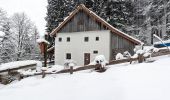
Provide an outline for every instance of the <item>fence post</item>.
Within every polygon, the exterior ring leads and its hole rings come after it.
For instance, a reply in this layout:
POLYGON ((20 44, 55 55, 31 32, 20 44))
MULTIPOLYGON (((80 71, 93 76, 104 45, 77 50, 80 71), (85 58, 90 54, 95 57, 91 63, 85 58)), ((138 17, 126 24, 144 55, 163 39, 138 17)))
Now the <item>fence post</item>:
POLYGON ((73 66, 71 66, 70 69, 70 74, 73 74, 73 66))
POLYGON ((132 60, 133 62, 132 58, 129 58, 130 65, 131 63, 132 65, 132 60))
POLYGON ((44 78, 46 76, 45 71, 46 70, 42 70, 42 78, 44 78))
POLYGON ((143 54, 138 54, 138 63, 142 63, 144 60, 143 54))
POLYGON ((21 74, 19 72, 18 76, 18 80, 19 82, 22 78, 21 74))
POLYGON ((9 68, 8 71, 8 76, 10 74, 11 70, 9 68))

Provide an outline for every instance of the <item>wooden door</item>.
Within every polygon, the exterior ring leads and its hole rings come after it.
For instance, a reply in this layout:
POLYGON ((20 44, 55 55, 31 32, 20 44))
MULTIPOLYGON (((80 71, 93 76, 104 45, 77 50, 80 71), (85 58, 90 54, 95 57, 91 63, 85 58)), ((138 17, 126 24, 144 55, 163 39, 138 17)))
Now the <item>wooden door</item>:
POLYGON ((90 62, 90 53, 84 53, 84 65, 88 65, 90 62))

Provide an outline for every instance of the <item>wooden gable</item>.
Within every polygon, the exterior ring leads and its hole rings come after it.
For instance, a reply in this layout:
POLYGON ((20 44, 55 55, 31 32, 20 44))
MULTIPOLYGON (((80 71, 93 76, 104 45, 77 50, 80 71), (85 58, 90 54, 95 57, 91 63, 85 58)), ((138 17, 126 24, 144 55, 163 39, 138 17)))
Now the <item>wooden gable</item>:
POLYGON ((101 23, 94 19, 91 18, 93 17, 91 17, 82 10, 80 11, 71 19, 58 31, 58 33, 69 32, 74 32, 89 31, 104 30, 106 29, 106 27, 104 28, 101 23))

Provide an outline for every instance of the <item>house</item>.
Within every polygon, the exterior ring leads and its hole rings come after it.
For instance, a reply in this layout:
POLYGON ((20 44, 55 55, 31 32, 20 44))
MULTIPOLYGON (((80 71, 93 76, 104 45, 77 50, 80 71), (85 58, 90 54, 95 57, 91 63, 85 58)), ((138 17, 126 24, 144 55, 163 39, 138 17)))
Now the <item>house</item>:
POLYGON ((86 65, 93 61, 96 55, 104 55, 108 61, 114 59, 116 54, 119 52, 123 53, 124 51, 128 51, 133 54, 133 50, 135 46, 135 45, 139 45, 141 42, 138 40, 130 36, 115 28, 97 15, 92 11, 85 7, 85 5, 81 4, 72 12, 70 14, 58 27, 53 30, 50 34, 53 37, 55 37, 55 48, 54 46, 55 52, 55 64, 59 64, 63 65, 65 60, 71 60, 69 59, 76 61, 77 65, 86 65))

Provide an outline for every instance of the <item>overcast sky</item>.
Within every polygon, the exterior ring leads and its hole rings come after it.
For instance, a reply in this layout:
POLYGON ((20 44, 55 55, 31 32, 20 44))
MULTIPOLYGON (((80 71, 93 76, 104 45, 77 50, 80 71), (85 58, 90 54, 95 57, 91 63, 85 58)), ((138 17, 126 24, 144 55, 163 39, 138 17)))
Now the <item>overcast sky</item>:
POLYGON ((45 33, 45 27, 46 21, 44 19, 46 16, 46 12, 47 0, 0 0, 0 8, 4 9, 8 14, 8 15, 12 15, 13 13, 20 12, 25 12, 28 16, 36 25, 40 33, 41 34, 45 33))

